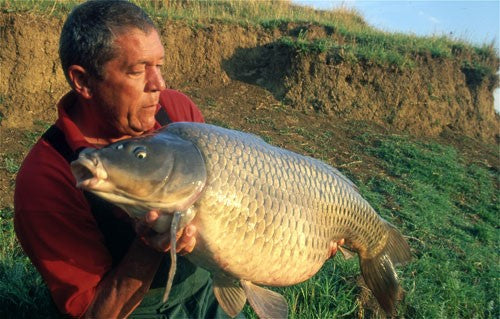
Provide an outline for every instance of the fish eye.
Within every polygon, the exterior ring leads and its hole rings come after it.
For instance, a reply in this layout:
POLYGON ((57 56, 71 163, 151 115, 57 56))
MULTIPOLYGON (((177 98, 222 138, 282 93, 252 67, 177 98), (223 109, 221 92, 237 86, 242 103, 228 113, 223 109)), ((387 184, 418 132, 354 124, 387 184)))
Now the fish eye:
POLYGON ((143 159, 147 157, 147 153, 144 147, 136 147, 133 152, 136 158, 139 159, 143 159))

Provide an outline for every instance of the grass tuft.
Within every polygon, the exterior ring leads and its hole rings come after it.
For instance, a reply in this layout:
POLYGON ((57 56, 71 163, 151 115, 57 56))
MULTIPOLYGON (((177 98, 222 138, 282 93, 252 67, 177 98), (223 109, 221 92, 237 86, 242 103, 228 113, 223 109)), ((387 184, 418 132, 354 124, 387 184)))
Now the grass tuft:
POLYGON ((403 278, 413 278, 413 283, 406 281, 407 295, 402 305, 403 310, 417 313, 420 318, 491 318, 500 316, 497 284, 499 268, 497 252, 499 247, 499 226, 498 216, 499 210, 497 188, 498 172, 493 172, 482 166, 466 163, 455 148, 434 143, 416 142, 407 137, 394 135, 387 137, 377 136, 366 152, 378 158, 388 175, 369 178, 361 188, 363 193, 383 216, 396 223, 413 239, 416 259, 405 268, 403 278))

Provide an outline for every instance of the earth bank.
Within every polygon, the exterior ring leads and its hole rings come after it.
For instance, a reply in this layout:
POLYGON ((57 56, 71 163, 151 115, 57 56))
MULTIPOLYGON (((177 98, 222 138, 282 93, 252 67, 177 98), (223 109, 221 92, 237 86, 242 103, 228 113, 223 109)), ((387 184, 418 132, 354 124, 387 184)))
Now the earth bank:
MULTIPOLYGON (((183 90, 223 88, 234 82, 263 88, 277 100, 292 108, 335 120, 363 120, 414 135, 436 136, 448 130, 493 143, 498 137, 499 117, 494 111, 492 94, 498 80, 492 77, 479 78, 458 61, 422 56, 415 58, 415 67, 402 69, 383 67, 369 62, 351 63, 340 54, 302 54, 278 41, 283 36, 296 36, 299 30, 307 28, 308 39, 339 36, 320 26, 308 25, 284 24, 275 29, 214 23, 201 27, 194 27, 175 20, 159 26, 166 49, 166 61, 163 71, 167 82, 171 87, 183 90)), ((54 104, 68 89, 58 61, 57 48, 62 19, 25 13, 0 13, 0 37, 2 44, 0 48, 0 103, 1 127, 17 128, 29 125, 38 120, 51 121, 56 117, 54 104)), ((498 69, 498 61, 487 61, 494 69, 498 69)), ((256 99, 245 95, 245 99, 256 99)))

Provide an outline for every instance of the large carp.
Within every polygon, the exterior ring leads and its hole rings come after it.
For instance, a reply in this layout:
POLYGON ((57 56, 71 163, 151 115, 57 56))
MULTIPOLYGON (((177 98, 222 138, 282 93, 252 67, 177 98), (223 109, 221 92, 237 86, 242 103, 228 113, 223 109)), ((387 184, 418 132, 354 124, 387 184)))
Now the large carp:
MULTIPOLYGON (((186 257, 194 263, 210 271, 213 275, 215 296, 223 309, 231 316, 236 316, 242 309, 247 300, 260 317, 287 317, 287 303, 281 295, 257 285, 286 286, 302 282, 313 276, 330 256, 331 243, 345 237, 346 246, 358 253, 364 280, 384 310, 392 312, 400 288, 394 266, 410 259, 409 247, 398 230, 379 216, 365 199, 361 197, 355 185, 336 169, 320 161, 269 145, 257 136, 206 124, 192 123, 175 123, 153 134, 121 141, 99 150, 85 150, 71 166, 79 187, 89 190, 123 208, 133 217, 139 217, 153 209, 160 210, 169 222, 173 212, 183 212, 184 223, 189 221, 197 226, 195 249, 186 257)), ((170 223, 159 223, 154 228, 159 232, 169 231, 170 223)))

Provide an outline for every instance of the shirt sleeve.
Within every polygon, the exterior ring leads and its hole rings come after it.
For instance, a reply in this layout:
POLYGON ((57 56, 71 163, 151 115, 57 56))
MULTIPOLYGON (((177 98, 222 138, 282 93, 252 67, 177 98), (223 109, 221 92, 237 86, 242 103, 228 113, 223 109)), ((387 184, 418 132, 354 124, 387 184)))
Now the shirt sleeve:
POLYGON ((98 227, 82 192, 75 187, 75 181, 71 173, 68 163, 42 140, 34 147, 25 160, 17 176, 14 200, 15 212, 15 230, 22 247, 44 279, 59 310, 63 313, 75 317, 83 315, 94 298, 97 285, 111 268, 112 260, 98 227))
POLYGON ((182 93, 171 89, 166 89, 161 92, 160 97, 160 105, 166 110, 171 122, 179 122, 183 121, 192 122, 199 122, 203 123, 204 119, 201 112, 193 101, 186 96, 182 93))

